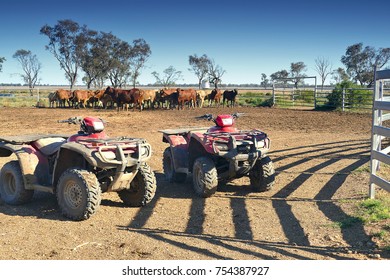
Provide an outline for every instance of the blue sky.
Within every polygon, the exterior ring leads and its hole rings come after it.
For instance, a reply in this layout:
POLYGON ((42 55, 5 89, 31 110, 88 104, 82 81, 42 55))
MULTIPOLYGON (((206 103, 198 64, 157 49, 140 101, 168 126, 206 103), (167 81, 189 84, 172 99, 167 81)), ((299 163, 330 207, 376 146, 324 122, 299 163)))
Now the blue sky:
POLYGON ((347 47, 353 44, 362 42, 364 46, 381 47, 390 47, 390 1, 333 1, 277 1, 245 0, 233 1, 211 0, 131 0, 123 1, 77 0, 58 1, 36 0, 2 0, 0 20, 0 57, 6 57, 0 77, 0 83, 22 83, 19 75, 22 71, 19 64, 12 56, 19 49, 29 50, 36 54, 42 65, 41 84, 68 84, 58 62, 50 52, 44 49, 49 39, 38 32, 45 23, 53 27, 58 20, 70 19, 97 31, 111 32, 121 39, 131 43, 134 39, 143 38, 150 45, 152 53, 139 79, 141 84, 154 83, 153 70, 160 73, 171 65, 182 72, 183 80, 179 83, 197 83, 194 73, 189 72, 188 56, 196 54, 200 56, 204 54, 211 58, 226 71, 222 79, 224 83, 260 83, 261 73, 270 74, 283 69, 289 70, 290 63, 302 61, 307 65, 306 75, 318 75, 315 71, 315 59, 319 57, 327 58, 335 68, 342 66, 340 60, 347 47))

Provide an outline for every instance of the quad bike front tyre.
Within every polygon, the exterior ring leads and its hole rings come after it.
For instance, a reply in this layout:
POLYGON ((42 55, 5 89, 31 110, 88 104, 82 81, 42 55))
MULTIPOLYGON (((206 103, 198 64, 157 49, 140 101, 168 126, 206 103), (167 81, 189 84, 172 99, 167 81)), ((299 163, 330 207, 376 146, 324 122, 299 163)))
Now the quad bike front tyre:
POLYGON ((96 212, 100 205, 101 199, 101 189, 95 174, 86 170, 70 168, 66 170, 61 176, 57 184, 56 193, 58 203, 63 215, 73 220, 79 221, 88 219, 96 212))
POLYGON ((180 173, 175 171, 174 168, 173 160, 170 147, 169 147, 164 150, 163 157, 163 169, 165 176, 166 179, 170 182, 180 183, 184 183, 186 181, 187 175, 186 173, 180 173))
POLYGON ((250 171, 249 174, 250 181, 253 191, 258 192, 263 192, 267 191, 271 189, 274 183, 275 179, 275 172, 272 160, 267 156, 263 158, 258 160, 250 171))
POLYGON ((18 161, 11 161, 6 163, 1 170, 0 179, 0 198, 6 203, 12 205, 20 205, 28 202, 32 199, 34 192, 33 190, 26 190, 24 186, 24 182, 22 172, 18 161))
POLYGON ((195 160, 192 173, 193 179, 193 187, 196 194, 202 197, 209 197, 215 193, 217 189, 218 183, 218 176, 216 168, 214 162, 210 158, 206 157, 200 157, 195 160))
POLYGON ((155 175, 149 165, 144 163, 139 166, 138 171, 132 182, 130 183, 130 187, 131 188, 119 191, 118 194, 121 200, 127 205, 133 207, 137 207, 144 206, 150 202, 154 198, 157 187, 155 175))

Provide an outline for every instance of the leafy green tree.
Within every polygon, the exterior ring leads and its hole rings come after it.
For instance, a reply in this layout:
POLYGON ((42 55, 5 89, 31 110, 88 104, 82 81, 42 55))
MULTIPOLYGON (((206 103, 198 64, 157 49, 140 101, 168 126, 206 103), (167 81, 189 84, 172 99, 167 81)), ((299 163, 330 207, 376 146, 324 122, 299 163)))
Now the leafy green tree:
POLYGON ((65 78, 69 81, 71 90, 76 82, 80 65, 80 58, 87 42, 86 38, 88 38, 89 31, 85 25, 81 26, 72 20, 67 19, 65 20, 60 20, 52 27, 46 24, 40 29, 40 33, 47 36, 49 39, 49 43, 45 46, 54 56, 60 64, 60 66, 65 72, 65 78))
POLYGON ((85 39, 86 40, 83 48, 80 54, 80 66, 85 74, 83 80, 86 84, 88 89, 90 89, 92 85, 96 86, 99 82, 106 79, 109 68, 109 62, 108 47, 109 43, 105 33, 99 33, 91 31, 85 39))
POLYGON ((133 44, 131 47, 130 64, 129 62, 130 72, 130 77, 133 87, 135 87, 138 79, 141 73, 141 70, 144 66, 147 60, 150 56, 151 54, 151 50, 149 44, 148 45, 144 39, 135 39, 137 40, 133 40, 133 44))
POLYGON ((129 70, 130 68, 131 48, 130 44, 109 33, 106 35, 110 38, 108 40, 109 44, 108 48, 109 58, 109 66, 108 77, 110 81, 112 86, 116 88, 125 86, 127 82, 131 75, 129 70))
POLYGON ((17 59, 21 65, 21 66, 23 70, 24 74, 20 74, 26 84, 29 86, 30 95, 32 96, 33 94, 33 89, 38 81, 38 75, 40 71, 41 67, 41 63, 38 60, 36 55, 32 54, 33 53, 29 50, 19 49, 21 50, 17 50, 13 56, 13 58, 17 59))
POLYGON ((198 80, 198 86, 200 90, 202 82, 207 75, 208 71, 208 67, 211 62, 209 58, 208 58, 206 54, 204 54, 200 57, 199 57, 195 54, 189 56, 189 63, 191 67, 191 68, 188 70, 192 72, 197 76, 198 80))
POLYGON ((161 85, 164 87, 168 87, 173 86, 175 85, 176 81, 182 78, 182 72, 177 70, 172 66, 170 66, 164 70, 163 69, 163 74, 160 78, 160 74, 155 71, 154 70, 151 74, 155 77, 156 81, 156 84, 161 85))
POLYGON ((339 67, 333 71, 332 74, 332 78, 337 82, 335 83, 339 83, 343 81, 347 81, 351 79, 350 78, 348 74, 343 67, 339 67))
POLYGON ((267 76, 265 73, 262 73, 261 76, 261 81, 260 85, 264 87, 265 89, 269 83, 269 79, 268 81, 267 76))
POLYGON ((347 47, 346 54, 342 56, 341 61, 346 67, 347 72, 354 80, 359 82, 362 85, 372 86, 374 78, 374 67, 376 66, 379 68, 383 67, 390 59, 390 48, 380 48, 377 50, 373 47, 369 46, 363 47, 363 43, 358 43, 347 47))
POLYGON ((294 83, 295 88, 298 88, 298 84, 304 79, 301 78, 306 76, 307 75, 303 72, 306 70, 306 64, 305 66, 304 62, 297 62, 295 63, 291 63, 290 68, 290 75, 294 83))
POLYGON ((284 88, 287 84, 287 80, 286 79, 288 78, 289 74, 287 70, 281 70, 271 74, 270 77, 273 82, 274 83, 278 81, 282 81, 284 88))
POLYGON ((364 87, 353 82, 348 80, 344 80, 336 85, 332 91, 327 97, 328 101, 327 105, 336 108, 342 108, 343 96, 344 93, 344 102, 351 108, 356 108, 364 106, 369 104, 372 99, 372 95, 370 90, 365 89, 364 87))

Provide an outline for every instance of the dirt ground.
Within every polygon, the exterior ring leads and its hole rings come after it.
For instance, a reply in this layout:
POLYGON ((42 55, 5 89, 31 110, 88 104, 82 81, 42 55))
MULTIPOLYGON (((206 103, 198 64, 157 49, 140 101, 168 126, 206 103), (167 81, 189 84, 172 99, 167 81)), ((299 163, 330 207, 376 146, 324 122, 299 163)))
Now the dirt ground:
MULTIPOLYGON (((57 123, 58 120, 76 116, 99 116, 108 122, 106 130, 110 136, 129 136, 146 138, 153 146, 153 156, 150 163, 156 175, 158 188, 154 200, 143 208, 124 207, 116 193, 104 193, 101 207, 89 220, 78 222, 68 220, 60 214, 54 194, 36 192, 31 203, 20 206, 9 206, 0 200, 0 259, 5 260, 62 260, 141 259, 145 260, 270 259, 326 260, 333 259, 390 259, 388 255, 377 249, 378 244, 372 239, 370 229, 358 223, 345 229, 335 225, 350 218, 352 203, 368 196, 368 172, 358 172, 369 163, 371 116, 366 114, 268 108, 243 108, 208 108, 184 110, 166 110, 117 112, 113 110, 28 108, 0 108, 0 136, 40 133, 75 133, 78 127, 70 125, 57 123), (195 121, 193 117, 209 113, 231 113, 236 111, 247 113, 236 124, 243 129, 257 128, 267 132, 272 141, 270 156, 274 163, 277 175, 274 188, 268 192, 252 193, 248 178, 238 179, 219 189, 215 195, 206 199, 199 198, 193 193, 190 176, 185 184, 171 184, 165 180, 162 169, 162 154, 167 145, 162 141, 161 129, 190 126, 211 126, 207 121, 195 121)), ((0 158, 0 167, 10 158, 0 158)))

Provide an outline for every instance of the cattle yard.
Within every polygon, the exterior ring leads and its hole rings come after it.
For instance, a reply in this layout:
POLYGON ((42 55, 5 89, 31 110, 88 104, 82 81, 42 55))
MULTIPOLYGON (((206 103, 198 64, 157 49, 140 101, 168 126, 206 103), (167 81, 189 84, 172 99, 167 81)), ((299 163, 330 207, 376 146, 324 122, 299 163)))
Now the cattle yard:
MULTIPOLYGON (((320 260, 339 259, 390 259, 388 250, 383 249, 383 241, 377 234, 380 229, 354 221, 355 205, 368 196, 371 113, 326 112, 303 109, 296 110, 262 107, 208 107, 179 110, 168 110, 122 111, 87 108, 43 108, 6 106, 0 108, 0 132, 3 136, 35 133, 52 134, 73 134, 77 127, 58 123, 56 121, 76 116, 97 116, 107 121, 106 133, 111 136, 143 137, 152 145, 153 153, 150 164, 157 177, 157 192, 152 202, 143 208, 124 207, 115 193, 104 193, 99 211, 88 220, 79 222, 69 221, 60 214, 55 197, 51 194, 36 192, 31 203, 19 206, 7 205, 0 200, 0 259, 182 259, 186 260, 215 259, 312 259, 320 260), (197 197, 191 186, 191 175, 183 184, 167 182, 162 171, 162 156, 167 144, 162 142, 162 135, 158 130, 192 126, 211 126, 205 121, 196 121, 194 117, 208 113, 213 115, 240 112, 245 115, 237 121, 240 128, 247 129, 257 128, 267 133, 271 140, 270 156, 275 165, 276 179, 273 189, 262 193, 253 193, 249 185, 249 178, 244 177, 218 187, 217 194, 207 199, 197 197)), ((0 158, 1 167, 10 158, 0 158)), ((378 196, 389 196, 379 190, 378 196)))

